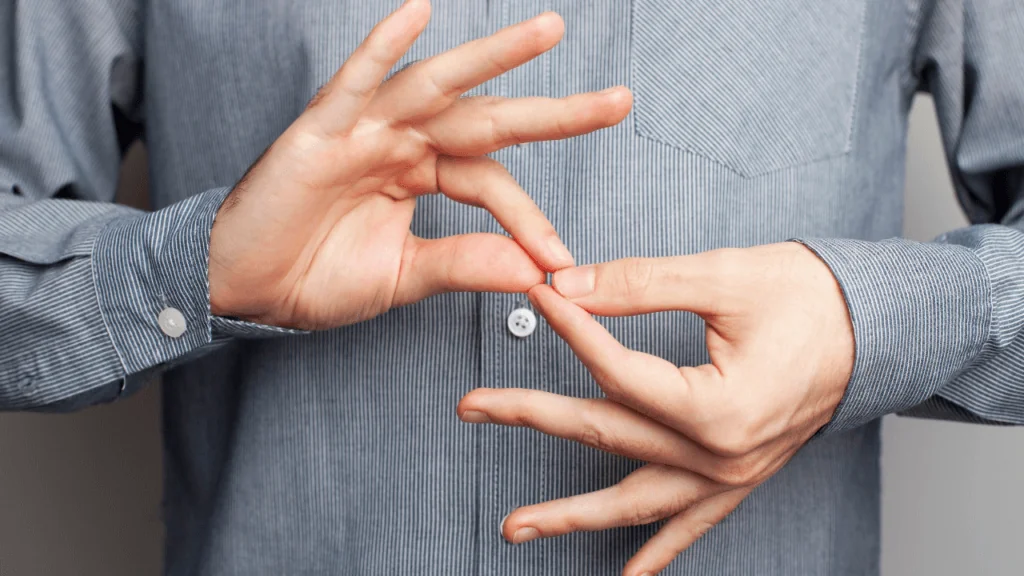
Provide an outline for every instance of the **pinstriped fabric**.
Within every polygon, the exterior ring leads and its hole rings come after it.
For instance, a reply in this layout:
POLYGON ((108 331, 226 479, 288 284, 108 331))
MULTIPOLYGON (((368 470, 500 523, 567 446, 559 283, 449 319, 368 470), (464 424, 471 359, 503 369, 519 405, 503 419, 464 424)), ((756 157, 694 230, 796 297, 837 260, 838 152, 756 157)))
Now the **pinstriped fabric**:
POLYGON ((108 203, 68 201, 34 202, 26 198, 6 194, 0 198, 0 242, 4 247, 5 254, 33 264, 52 264, 68 258, 88 255, 91 251, 97 234, 112 218, 133 213, 131 209, 123 207, 113 207, 108 203))
MULTIPOLYGON (((44 270, 0 256, 0 353, 0 407, 6 410, 43 408, 79 394, 93 392, 95 388, 117 381, 124 374, 115 350, 108 338, 98 337, 96 327, 102 328, 103 322, 95 293, 87 288, 91 285, 92 266, 88 260, 76 259, 50 265, 44 270), (73 321, 59 321, 52 313, 58 306, 81 311, 73 321)), ((102 399, 111 400, 118 391, 114 387, 101 394, 102 399)))
POLYGON ((637 93, 636 120, 638 133, 722 163, 743 174, 753 175, 846 153, 851 127, 865 3, 861 2, 790 1, 767 13, 754 5, 740 6, 721 0, 703 0, 682 3, 659 0, 634 0, 633 31, 635 55, 632 81, 637 93), (664 67, 666 61, 688 63, 682 67, 664 67), (793 55, 791 46, 801 46, 800 54, 793 55))
POLYGON ((207 274, 210 230, 217 211, 230 189, 222 188, 194 196, 167 209, 141 216, 113 221, 98 238, 92 255, 96 289, 110 336, 119 352, 126 373, 134 373, 190 353, 212 341, 207 274), (181 338, 168 338, 154 320, 167 307, 182 311, 187 328, 181 338))
POLYGON ((876 418, 878 414, 896 412, 917 406, 938 392, 940 387, 980 354, 989 329, 990 289, 984 265, 974 253, 962 246, 898 241, 874 242, 808 239, 802 241, 831 266, 847 300, 857 342, 855 368, 845 396, 825 432, 850 429, 876 418))
MULTIPOLYGON (((523 430, 464 425, 453 414, 458 398, 476 386, 536 388, 586 398, 601 394, 585 369, 542 320, 532 337, 516 339, 504 327, 508 313, 530 304, 520 295, 449 294, 343 329, 306 334, 209 316, 206 277, 209 226, 226 189, 285 127, 394 2, 194 0, 136 3, 112 0, 56 6, 52 0, 0 6, 0 312, 0 409, 69 409, 130 393, 164 368, 166 571, 169 575, 293 574, 614 575, 656 526, 577 534, 516 547, 504 543, 497 531, 503 516, 516 506, 608 487, 641 464, 523 430), (110 206, 118 149, 110 104, 130 118, 145 119, 154 212, 148 214, 110 206), (178 341, 161 335, 154 318, 166 304, 183 310, 190 330, 178 341)), ((630 256, 665 256, 800 238, 832 267, 847 297, 858 341, 854 378, 833 422, 783 469, 664 571, 670 575, 868 575, 878 573, 879 415, 893 411, 974 422, 1023 423, 1024 240, 1021 236, 1024 100, 1024 10, 1012 0, 968 4, 960 0, 725 2, 714 0, 434 0, 433 23, 399 66, 551 8, 564 15, 567 35, 557 49, 479 89, 498 96, 559 96, 626 83, 635 91, 635 110, 624 123, 574 140, 516 146, 496 154, 552 220, 580 264, 630 256), (900 231, 906 105, 919 87, 934 92, 959 194, 973 220, 1014 226, 975 226, 924 244, 888 239, 900 231)), ((622 343, 683 365, 706 362, 703 323, 690 313, 601 320, 622 343)), ((485 213, 432 196, 418 205, 412 231, 424 237, 500 229, 485 213)))
POLYGON ((1024 243, 1024 234, 1017 229, 995 226, 986 226, 988 232, 978 239, 962 231, 945 235, 944 241, 956 242, 972 246, 984 264, 994 300, 991 307, 991 321, 986 347, 974 362, 972 368, 963 372, 942 388, 940 396, 984 419, 1018 424, 1024 423, 1024 387, 1011 384, 1019 381, 1019 375, 1024 373, 1024 336, 1020 335, 1024 313, 1024 243))
POLYGON ((214 342, 223 337, 262 338, 282 335, 301 334, 306 332, 301 330, 271 326, 259 325, 237 319, 214 316, 209 319, 214 342))

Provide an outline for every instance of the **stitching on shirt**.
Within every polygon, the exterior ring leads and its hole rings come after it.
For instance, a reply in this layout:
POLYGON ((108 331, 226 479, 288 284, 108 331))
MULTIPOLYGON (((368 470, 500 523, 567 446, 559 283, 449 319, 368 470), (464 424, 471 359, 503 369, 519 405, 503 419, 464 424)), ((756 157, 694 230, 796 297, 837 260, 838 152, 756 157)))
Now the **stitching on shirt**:
POLYGON ((636 131, 634 127, 634 135, 638 137, 663 146, 678 150, 693 156, 697 157, 721 167, 740 178, 747 180, 752 180, 777 174, 793 169, 797 169, 821 163, 826 163, 846 156, 850 151, 843 150, 824 156, 810 159, 749 174, 744 174, 734 167, 697 150, 636 131))
MULTIPOLYGON (((735 168, 719 160, 697 150, 659 139, 643 133, 637 128, 638 121, 636 104, 634 99, 634 104, 629 112, 630 119, 629 126, 635 137, 643 138, 649 141, 683 151, 717 165, 741 177, 746 177, 735 168)), ((635 45, 637 33, 636 26, 637 19, 636 8, 637 2, 630 0, 629 38, 627 44, 627 52, 628 77, 631 91, 636 89, 635 45)))
POLYGON ((105 311, 104 311, 99 292, 99 284, 96 267, 96 250, 99 243, 104 234, 115 228, 117 224, 128 219, 128 217, 113 219, 104 226, 93 240, 91 248, 89 252, 90 262, 90 274, 93 281, 93 292, 103 325, 112 347, 116 354, 121 365, 123 374, 122 378, 127 378, 128 370, 124 357, 118 347, 105 311))
POLYGON ((964 247, 965 251, 980 264, 983 272, 986 289, 984 295, 983 309, 987 310, 985 321, 984 337, 978 351, 974 356, 959 372, 966 372, 989 354, 997 352, 992 336, 995 329, 996 320, 994 306, 994 282, 986 262, 975 250, 964 247))
MULTIPOLYGON (((638 127, 639 120, 635 101, 630 114, 632 118, 629 124, 634 136, 675 149, 680 150, 719 166, 744 179, 751 180, 764 176, 781 173, 787 170, 826 162, 846 156, 851 152, 855 127, 854 123, 858 116, 857 111, 859 107, 860 85, 862 80, 864 52, 867 47, 865 39, 869 2, 864 1, 858 36, 857 54, 850 110, 847 114, 846 140, 841 150, 821 156, 809 158, 795 162, 747 173, 742 172, 740 168, 692 147, 653 135, 644 133, 638 127)), ((636 28, 637 16, 636 12, 637 0, 631 0, 631 6, 627 64, 630 87, 635 90, 636 83, 635 48, 637 33, 636 28)))
POLYGON ((866 1, 863 5, 863 10, 858 37, 857 58, 855 66, 855 78, 851 98, 852 104, 847 117, 847 139, 843 154, 852 152, 854 137, 858 131, 856 121, 859 117, 859 112, 861 91, 860 87, 863 80, 863 69, 864 53, 867 48, 866 36, 869 11, 873 4, 866 1))

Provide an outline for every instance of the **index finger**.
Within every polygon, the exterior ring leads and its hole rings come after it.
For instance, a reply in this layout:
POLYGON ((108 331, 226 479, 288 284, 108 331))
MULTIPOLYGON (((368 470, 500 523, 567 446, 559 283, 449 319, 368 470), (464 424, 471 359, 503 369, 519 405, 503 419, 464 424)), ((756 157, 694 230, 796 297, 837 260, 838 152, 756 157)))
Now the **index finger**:
POLYGON ((370 114, 388 119, 407 122, 434 115, 449 106, 465 92, 531 60, 555 46, 563 37, 564 23, 559 15, 553 12, 547 12, 533 18, 505 28, 489 36, 468 42, 453 49, 414 64, 384 84, 367 110, 370 114))
POLYGON ((685 377, 678 367, 661 358, 626 348, 586 311, 559 295, 549 285, 538 285, 529 290, 529 297, 558 335, 564 339, 590 372, 608 397, 699 441, 706 425, 718 411, 713 409, 711 396, 715 388, 712 375, 700 368, 687 368, 685 377))
POLYGON ((488 157, 462 158, 443 156, 437 161, 437 183, 442 193, 456 201, 486 209, 547 272, 574 265, 573 257, 559 237, 553 226, 538 206, 500 163, 488 157))

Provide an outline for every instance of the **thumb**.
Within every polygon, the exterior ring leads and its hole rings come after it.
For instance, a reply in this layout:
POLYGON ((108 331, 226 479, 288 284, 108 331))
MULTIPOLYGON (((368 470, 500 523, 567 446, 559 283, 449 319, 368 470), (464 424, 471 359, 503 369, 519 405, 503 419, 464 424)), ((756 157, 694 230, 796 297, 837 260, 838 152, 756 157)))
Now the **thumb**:
POLYGON ((525 292, 534 286, 545 282, 545 274, 518 243, 503 235, 479 233, 452 236, 438 239, 423 239, 410 235, 406 243, 401 270, 397 284, 393 307, 406 305, 439 293, 472 291, 481 292, 525 292))
POLYGON ((657 258, 630 258, 559 270, 553 274, 552 287, 569 300, 592 313, 607 316, 625 316, 673 310, 686 310, 703 316, 714 314, 718 306, 722 292, 719 285, 720 267, 714 260, 714 252, 688 256, 657 258))

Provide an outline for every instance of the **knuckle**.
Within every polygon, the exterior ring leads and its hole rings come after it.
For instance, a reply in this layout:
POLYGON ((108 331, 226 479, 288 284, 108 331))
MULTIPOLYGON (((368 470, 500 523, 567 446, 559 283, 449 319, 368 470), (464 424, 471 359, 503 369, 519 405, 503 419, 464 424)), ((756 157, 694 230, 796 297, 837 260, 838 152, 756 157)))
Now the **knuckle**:
POLYGON ((588 530, 584 521, 580 518, 573 515, 568 515, 556 523, 554 533, 566 534, 588 530))
POLYGON ((395 58, 396 47, 394 43, 390 41, 388 37, 375 30, 368 35, 363 42, 357 49, 360 53, 359 55, 367 58, 377 66, 386 66, 390 67, 391 63, 395 58))
POLYGON ((623 519, 623 523, 634 526, 644 525, 652 523, 660 520, 675 513, 676 511, 673 503, 669 502, 654 502, 646 500, 642 495, 635 495, 629 499, 627 511, 623 519))
POLYGON ((653 275, 653 266, 651 262, 647 260, 639 258, 630 258, 623 261, 621 268, 621 280, 623 291, 627 297, 638 297, 643 295, 646 291, 653 275))
POLYGON ((737 394, 724 394, 716 412, 698 431, 697 440, 709 450, 718 455, 730 458, 736 458, 747 455, 760 445, 763 430, 759 423, 761 419, 757 407, 737 394))
POLYGON ((500 125, 496 118, 492 114, 488 114, 483 117, 484 127, 484 132, 490 140, 492 142, 504 147, 509 142, 509 136, 506 132, 500 125))
POLYGON ((721 484, 732 487, 739 487, 748 486, 757 483, 763 475, 764 468, 759 459, 750 457, 727 458, 719 463, 714 470, 712 479, 721 484))
POLYGON ((672 494, 660 493, 656 490, 652 491, 649 482, 653 479, 661 477, 660 467, 647 468, 649 474, 639 474, 635 473, 625 479, 616 486, 618 497, 622 504, 620 521, 626 525, 640 525, 649 524, 673 515, 686 507, 686 497, 682 494, 672 494))
POLYGON ((521 427, 533 427, 538 423, 537 418, 534 412, 530 410, 531 402, 531 394, 527 391, 516 391, 513 395, 502 398, 500 403, 504 406, 497 412, 506 414, 505 422, 507 425, 521 427))
POLYGON ((588 420, 582 424, 579 434, 579 441, 583 444, 602 451, 611 451, 611 442, 606 431, 601 427, 593 422, 588 420))
POLYGON ((753 436, 748 432, 746 427, 729 426, 727 427, 715 427, 701 435, 700 441, 707 449, 716 454, 728 458, 739 458, 745 456, 756 447, 753 436))
POLYGON ((629 397, 624 387, 614 378, 605 371, 597 369, 592 369, 592 375, 600 388, 604 393, 607 399, 620 404, 628 404, 629 397))
POLYGON ((706 520, 701 519, 697 519, 685 529, 691 542, 698 540, 713 528, 715 524, 706 520))

